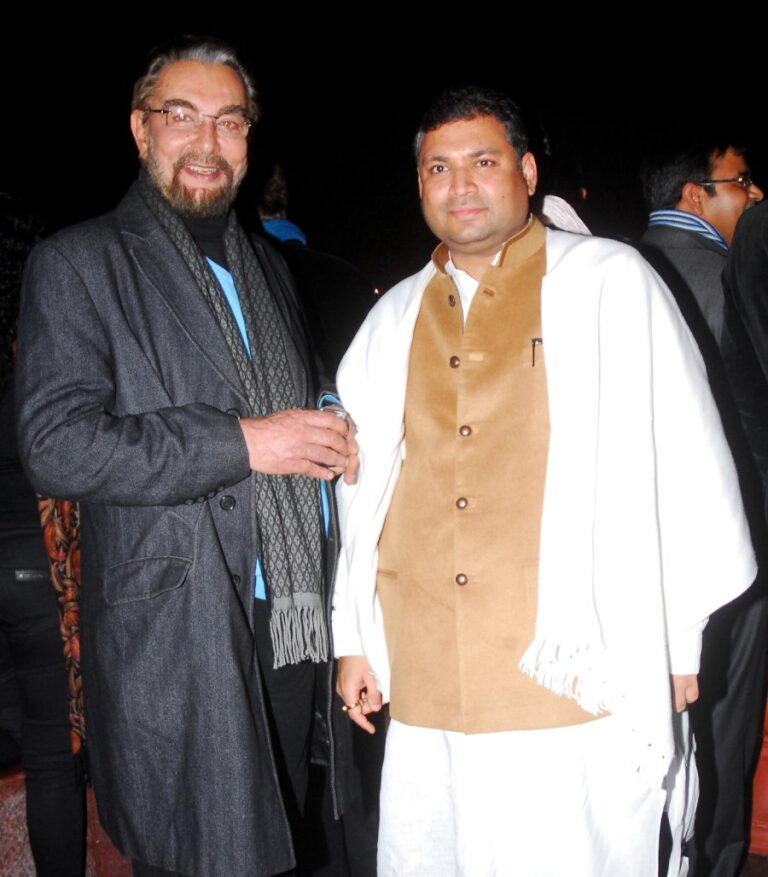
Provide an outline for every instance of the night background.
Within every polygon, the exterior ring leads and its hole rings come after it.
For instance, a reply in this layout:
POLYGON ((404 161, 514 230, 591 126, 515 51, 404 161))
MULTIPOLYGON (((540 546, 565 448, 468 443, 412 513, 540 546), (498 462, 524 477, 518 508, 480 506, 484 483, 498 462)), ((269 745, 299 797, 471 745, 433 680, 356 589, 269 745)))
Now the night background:
POLYGON ((643 232, 645 216, 639 180, 640 159, 655 140, 666 140, 678 129, 692 136, 704 126, 721 132, 727 141, 749 146, 748 160, 758 185, 768 185, 768 144, 762 55, 766 53, 742 19, 714 25, 698 20, 673 25, 670 16, 635 10, 623 23, 602 13, 590 22, 585 12, 564 21, 560 12, 542 7, 537 16, 514 6, 505 15, 478 7, 461 12, 413 7, 408 18, 389 7, 353 7, 320 15, 294 9, 262 16, 257 7, 218 7, 194 16, 180 13, 163 25, 151 9, 143 12, 104 7, 98 16, 30 14, 28 24, 4 28, 1 58, 5 143, 0 189, 19 195, 43 216, 49 231, 113 209, 135 176, 138 165, 128 123, 132 87, 152 46, 180 32, 207 33, 233 41, 254 74, 262 100, 262 121, 251 133, 251 170, 237 202, 240 213, 248 226, 256 226, 255 193, 261 160, 279 156, 286 170, 290 197, 289 216, 305 231, 310 245, 353 261, 382 290, 423 265, 434 243, 420 216, 411 141, 427 102, 444 86, 472 82, 505 90, 521 105, 532 129, 544 129, 561 183, 548 171, 541 142, 533 147, 541 168, 540 190, 563 189, 562 180, 588 187, 588 201, 578 209, 596 234, 635 238, 643 232), (558 21, 557 37, 547 31, 558 21))

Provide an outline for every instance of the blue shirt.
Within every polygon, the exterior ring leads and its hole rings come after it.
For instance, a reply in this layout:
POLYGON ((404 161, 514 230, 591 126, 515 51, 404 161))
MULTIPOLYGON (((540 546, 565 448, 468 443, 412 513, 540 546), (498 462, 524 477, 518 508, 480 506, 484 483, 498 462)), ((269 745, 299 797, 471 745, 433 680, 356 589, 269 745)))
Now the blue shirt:
MULTIPOLYGON (((248 355, 252 359, 252 354, 247 334, 244 317, 232 274, 217 263, 206 257, 207 261, 215 275, 230 307, 239 330, 248 355)), ((257 556, 255 560, 254 573, 254 598, 263 600, 267 600, 267 589, 260 558, 257 556)), ((327 537, 330 514, 330 502, 328 494, 328 484, 320 481, 320 492, 324 532, 327 537)), ((321 407, 332 402, 338 403, 339 399, 326 392, 321 399, 321 407)))

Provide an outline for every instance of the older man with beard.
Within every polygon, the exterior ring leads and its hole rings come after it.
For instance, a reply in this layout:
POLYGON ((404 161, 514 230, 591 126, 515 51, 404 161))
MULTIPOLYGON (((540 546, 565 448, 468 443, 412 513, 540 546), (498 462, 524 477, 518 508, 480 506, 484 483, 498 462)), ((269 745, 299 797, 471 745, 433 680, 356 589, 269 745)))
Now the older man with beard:
POLYGON ((316 678, 329 683, 321 484, 340 472, 353 478, 357 451, 345 419, 313 409, 315 385, 298 303, 284 265, 262 240, 246 235, 230 207, 247 167, 247 135, 259 112, 251 80, 230 48, 214 42, 188 39, 157 51, 135 88, 131 125, 143 168, 115 212, 60 233, 35 250, 27 271, 19 334, 17 388, 20 446, 33 486, 45 493, 82 502, 82 656, 91 764, 101 820, 119 849, 134 860, 135 874, 258 875, 282 872, 295 864, 294 839, 303 804, 313 711, 325 712, 316 701, 316 678))

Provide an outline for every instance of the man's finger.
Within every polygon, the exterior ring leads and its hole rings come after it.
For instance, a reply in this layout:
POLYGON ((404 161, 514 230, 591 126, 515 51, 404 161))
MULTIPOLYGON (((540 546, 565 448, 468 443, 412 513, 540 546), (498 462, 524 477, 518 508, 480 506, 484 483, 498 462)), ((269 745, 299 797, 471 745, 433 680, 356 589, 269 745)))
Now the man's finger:
POLYGON ((375 734, 375 727, 365 716, 361 702, 354 706, 351 705, 347 710, 347 716, 356 724, 361 728, 370 734, 375 734))
POLYGON ((344 480, 346 484, 351 484, 355 483, 359 469, 360 461, 359 455, 356 453, 348 458, 348 462, 346 467, 344 470, 344 480))
POLYGON ((322 418, 322 422, 318 422, 317 425, 330 429, 342 436, 346 437, 349 433, 350 429, 350 421, 347 415, 336 414, 333 410, 325 410, 316 413, 322 418))

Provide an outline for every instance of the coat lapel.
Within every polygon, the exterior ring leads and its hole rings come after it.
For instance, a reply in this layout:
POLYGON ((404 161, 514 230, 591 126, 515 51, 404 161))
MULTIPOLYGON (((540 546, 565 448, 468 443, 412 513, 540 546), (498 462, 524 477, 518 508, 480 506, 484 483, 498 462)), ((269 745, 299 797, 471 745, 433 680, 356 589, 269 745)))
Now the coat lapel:
POLYGON ((245 394, 232 357, 220 328, 193 276, 176 248, 142 200, 134 184, 118 209, 121 232, 131 257, 152 291, 165 301, 192 345, 206 359, 217 376, 245 402, 245 394))

